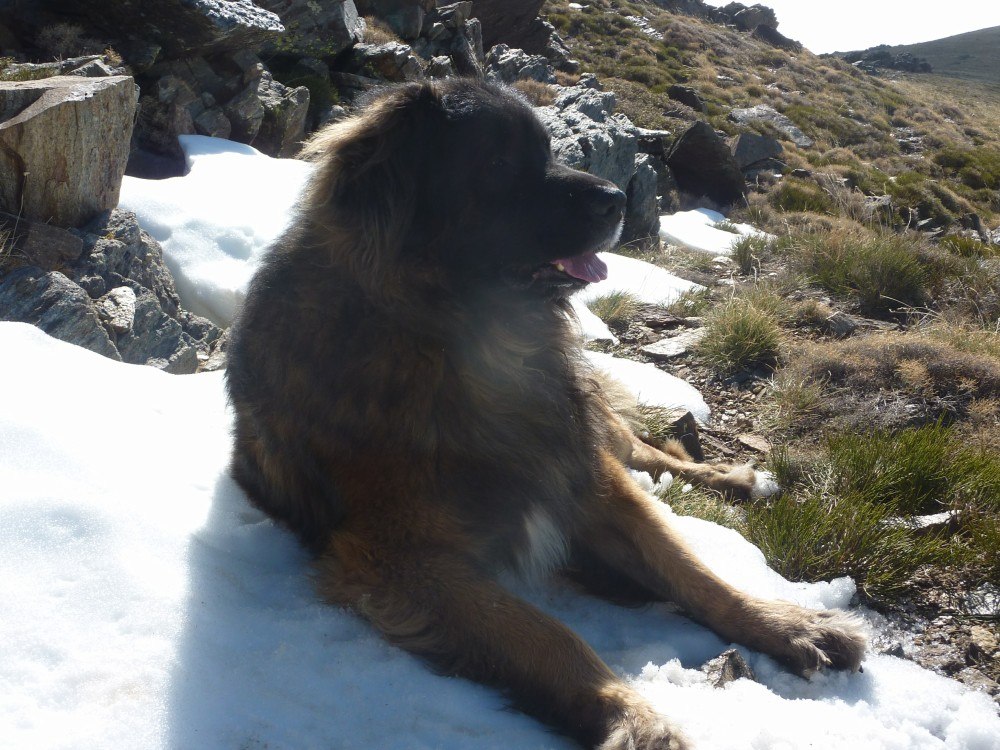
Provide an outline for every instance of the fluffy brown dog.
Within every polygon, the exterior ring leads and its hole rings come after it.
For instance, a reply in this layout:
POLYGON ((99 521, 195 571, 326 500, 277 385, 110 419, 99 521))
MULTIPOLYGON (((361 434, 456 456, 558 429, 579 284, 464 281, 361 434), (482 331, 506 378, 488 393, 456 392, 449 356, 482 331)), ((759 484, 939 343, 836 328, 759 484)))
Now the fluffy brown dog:
POLYGON ((625 197, 614 185, 554 163, 546 134, 528 106, 502 88, 463 80, 396 87, 355 117, 320 133, 307 148, 318 167, 291 228, 272 248, 254 280, 231 339, 228 385, 237 416, 232 471, 255 504, 291 528, 315 554, 320 593, 332 603, 353 607, 394 643, 424 658, 438 670, 497 686, 522 708, 593 748, 686 748, 682 734, 626 685, 569 629, 511 594, 495 580, 504 569, 531 575, 563 567, 594 589, 680 603, 692 617, 728 638, 778 658, 802 674, 827 666, 857 669, 865 641, 851 617, 756 599, 730 587, 697 561, 654 501, 633 482, 625 461, 656 472, 667 469, 719 488, 746 492, 749 472, 694 464, 676 447, 664 453, 636 440, 611 409, 582 361, 565 300, 569 292, 606 274, 595 252, 611 248, 620 232, 625 197))

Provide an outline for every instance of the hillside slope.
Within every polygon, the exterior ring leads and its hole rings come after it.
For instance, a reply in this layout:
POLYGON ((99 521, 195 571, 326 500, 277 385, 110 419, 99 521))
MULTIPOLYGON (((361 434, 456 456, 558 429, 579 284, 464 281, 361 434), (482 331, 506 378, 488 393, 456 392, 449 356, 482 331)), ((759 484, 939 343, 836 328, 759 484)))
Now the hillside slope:
POLYGON ((935 74, 958 78, 984 82, 1000 86, 1000 26, 998 26, 927 42, 909 45, 894 46, 889 48, 894 53, 906 52, 929 61, 935 74))

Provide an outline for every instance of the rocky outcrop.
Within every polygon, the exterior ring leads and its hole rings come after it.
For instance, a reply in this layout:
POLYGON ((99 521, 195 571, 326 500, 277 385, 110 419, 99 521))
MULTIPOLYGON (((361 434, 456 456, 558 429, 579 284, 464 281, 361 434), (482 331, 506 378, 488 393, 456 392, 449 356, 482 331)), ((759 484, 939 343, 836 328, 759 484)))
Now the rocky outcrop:
POLYGON ((813 140, 807 136, 787 117, 768 105, 758 105, 750 108, 739 108, 731 110, 728 117, 734 122, 745 125, 756 123, 763 123, 769 126, 796 145, 802 148, 810 148, 813 144, 813 140))
POLYGON ((267 44, 269 51, 292 55, 319 58, 332 58, 363 39, 364 23, 353 0, 327 0, 321 3, 310 0, 256 0, 257 5, 277 15, 285 29, 284 33, 267 44))
POLYGON ((894 52, 888 45, 881 45, 865 50, 848 52, 840 55, 844 60, 869 73, 876 73, 883 69, 888 69, 919 73, 933 73, 933 68, 927 60, 915 56, 908 52, 894 52))
POLYGON ((751 32, 762 25, 777 29, 778 19, 772 8, 758 4, 747 6, 738 2, 732 2, 719 9, 719 12, 725 20, 735 26, 739 31, 751 32))
POLYGON ((101 212, 117 205, 121 181, 126 166, 138 91, 132 79, 125 76, 90 78, 75 76, 59 76, 36 81, 0 82, 0 210, 44 222, 50 221, 61 226, 79 226, 101 212))
POLYGON ((62 257, 30 254, 30 243, 18 245, 18 260, 28 264, 0 276, 0 319, 32 323, 53 336, 120 361, 153 366, 174 373, 193 373, 208 357, 221 332, 213 324, 182 309, 170 273, 164 264, 160 246, 140 229, 133 214, 116 210, 104 215, 83 229, 64 233, 77 244, 63 238, 62 243, 73 250, 62 257))
POLYGON ((693 196, 706 196, 720 205, 729 205, 742 198, 745 190, 745 181, 739 166, 726 143, 707 122, 697 121, 681 134, 674 143, 667 157, 666 161, 680 188, 693 196))
POLYGON ((56 338, 73 343, 121 362, 120 356, 103 325, 91 300, 83 290, 60 272, 44 270, 34 266, 26 266, 0 277, 0 320, 30 323, 56 338))
POLYGON ((92 26, 124 41, 128 47, 148 50, 151 44, 158 48, 152 58, 178 58, 194 52, 199 54, 259 48, 268 41, 274 41, 285 30, 278 16, 249 0, 144 0, 137 2, 130 0, 75 0, 71 12, 92 26))
POLYGON ((657 198, 658 176, 657 166, 662 167, 662 161, 656 156, 638 152, 639 131, 626 116, 614 113, 616 99, 613 93, 600 90, 596 78, 584 75, 577 86, 562 89, 553 105, 536 108, 536 112, 551 135, 553 154, 563 163, 616 183, 628 196, 623 242, 656 235, 658 212, 657 198))
POLYGON ((496 44, 485 57, 485 75, 488 80, 510 84, 520 80, 533 80, 545 83, 556 83, 554 71, 546 57, 539 55, 530 55, 522 50, 509 48, 506 44, 496 44))
POLYGON ((625 191, 635 171, 635 159, 637 152, 637 141, 634 125, 623 115, 613 113, 616 101, 614 93, 598 90, 595 77, 583 77, 577 86, 563 89, 553 105, 537 108, 536 112, 552 137, 552 152, 564 163, 613 182, 625 191))

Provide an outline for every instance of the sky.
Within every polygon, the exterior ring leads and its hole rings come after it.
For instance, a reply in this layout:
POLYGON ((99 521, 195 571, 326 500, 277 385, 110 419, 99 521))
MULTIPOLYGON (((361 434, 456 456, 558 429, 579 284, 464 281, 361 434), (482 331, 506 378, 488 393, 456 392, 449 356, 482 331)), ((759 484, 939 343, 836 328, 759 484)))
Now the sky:
MULTIPOLYGON (((880 44, 898 45, 929 41, 989 27, 1000 26, 1000 3, 989 0, 950 0, 946 3, 933 0, 809 0, 764 0, 760 3, 776 10, 781 33, 800 42, 815 53, 864 49, 880 44)), ((730 0, 706 0, 708 5, 725 6, 730 0)), ((746 6, 754 4, 753 0, 742 0, 746 6)))

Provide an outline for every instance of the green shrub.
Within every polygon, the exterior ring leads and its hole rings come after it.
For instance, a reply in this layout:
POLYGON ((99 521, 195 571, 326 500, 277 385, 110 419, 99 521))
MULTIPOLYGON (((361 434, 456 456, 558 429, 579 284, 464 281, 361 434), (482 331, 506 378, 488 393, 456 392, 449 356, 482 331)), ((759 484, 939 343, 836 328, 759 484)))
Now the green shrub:
POLYGON ((934 162, 955 174, 964 184, 974 189, 986 189, 995 190, 1000 189, 1000 151, 990 148, 983 147, 977 148, 962 148, 951 146, 943 149, 933 156, 934 162))

